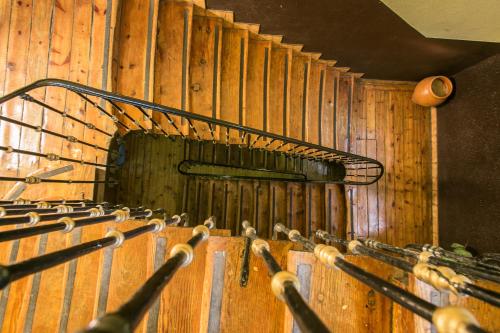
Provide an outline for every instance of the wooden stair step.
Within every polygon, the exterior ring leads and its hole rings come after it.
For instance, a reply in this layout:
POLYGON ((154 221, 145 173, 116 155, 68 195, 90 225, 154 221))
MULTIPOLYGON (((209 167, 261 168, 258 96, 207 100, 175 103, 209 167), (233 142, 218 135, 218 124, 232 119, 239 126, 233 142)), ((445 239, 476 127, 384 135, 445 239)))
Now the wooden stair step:
MULTIPOLYGON (((213 237, 208 241, 207 260, 203 292, 200 332, 283 332, 285 304, 277 299, 271 291, 269 273, 262 258, 257 257, 251 252, 249 258, 249 270, 248 283, 245 288, 240 286, 240 278, 245 240, 241 237, 213 237), (253 320, 248 320, 250 315, 253 320)), ((271 252, 283 269, 287 269, 287 252, 293 247, 292 243, 285 241, 269 241, 271 252)))
MULTIPOLYGON (((193 8, 193 4, 186 2, 169 1, 161 1, 158 12, 158 31, 156 49, 154 79, 154 102, 163 105, 179 109, 186 111, 190 111, 189 106, 189 91, 190 83, 189 76, 192 28, 193 8)), ((177 128, 169 124, 169 120, 164 116, 160 114, 154 114, 154 117, 168 133, 176 135, 189 135, 189 127, 186 121, 174 116, 170 117, 177 128)))
MULTIPOLYGON (((223 30, 221 60, 221 82, 220 113, 220 119, 237 124, 243 124, 244 111, 246 103, 246 85, 249 33, 247 29, 240 29, 229 27, 224 27, 223 30)), ((229 136, 229 143, 239 143, 240 140, 238 131, 230 131, 229 136)))
MULTIPOLYGON (((189 74, 190 76, 190 85, 189 96, 190 110, 194 113, 208 117, 215 118, 220 118, 220 97, 221 93, 220 86, 221 53, 222 45, 222 19, 214 17, 194 15, 193 19, 189 74)), ((220 128, 209 128, 207 123, 201 122, 193 122, 197 135, 191 131, 190 136, 194 138, 200 138, 204 140, 219 140, 219 136, 220 128)))

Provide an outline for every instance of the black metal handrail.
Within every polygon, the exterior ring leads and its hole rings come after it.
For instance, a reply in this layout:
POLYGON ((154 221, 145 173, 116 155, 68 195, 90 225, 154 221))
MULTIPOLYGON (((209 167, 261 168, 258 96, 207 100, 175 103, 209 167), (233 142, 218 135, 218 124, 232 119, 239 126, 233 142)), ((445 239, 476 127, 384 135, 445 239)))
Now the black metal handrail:
MULTIPOLYGON (((354 185, 366 185, 374 183, 382 176, 384 170, 382 164, 374 159, 318 145, 252 128, 247 127, 222 120, 208 117, 114 93, 105 91, 68 81, 56 79, 43 79, 35 82, 8 94, 0 98, 0 105, 16 97, 39 104, 44 103, 26 94, 35 89, 49 87, 58 87, 73 92, 108 116, 118 125, 127 131, 131 129, 113 115, 106 111, 106 107, 102 106, 90 97, 100 98, 102 103, 133 122, 139 130, 149 133, 137 120, 130 117, 124 109, 120 107, 118 103, 132 106, 149 119, 157 130, 166 136, 170 136, 146 111, 150 111, 163 114, 175 133, 180 137, 190 139, 189 135, 181 130, 172 119, 172 117, 179 117, 187 123, 194 139, 202 141, 200 130, 196 128, 198 123, 205 123, 210 131, 210 141, 222 141, 229 145, 230 132, 237 133, 241 146, 252 149, 261 149, 280 152, 288 156, 321 161, 329 163, 340 163, 346 167, 347 174, 343 180, 333 182, 354 185), (214 136, 220 131, 220 140, 214 136)), ((69 138, 74 141, 74 137, 69 138)))

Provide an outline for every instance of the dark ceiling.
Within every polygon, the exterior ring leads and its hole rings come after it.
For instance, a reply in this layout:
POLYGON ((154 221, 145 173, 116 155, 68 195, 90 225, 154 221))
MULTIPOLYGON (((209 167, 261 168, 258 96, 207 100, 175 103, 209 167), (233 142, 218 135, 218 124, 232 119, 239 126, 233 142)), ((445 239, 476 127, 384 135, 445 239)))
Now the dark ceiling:
POLYGON ((415 81, 427 76, 438 74, 451 75, 484 59, 500 52, 500 44, 425 38, 382 3, 376 0, 207 0, 207 8, 230 10, 235 12, 235 21, 261 24, 261 33, 284 35, 283 42, 304 44, 304 51, 313 52, 322 52, 322 59, 333 59, 338 61, 337 67, 350 67, 351 71, 365 73, 365 78, 415 81))

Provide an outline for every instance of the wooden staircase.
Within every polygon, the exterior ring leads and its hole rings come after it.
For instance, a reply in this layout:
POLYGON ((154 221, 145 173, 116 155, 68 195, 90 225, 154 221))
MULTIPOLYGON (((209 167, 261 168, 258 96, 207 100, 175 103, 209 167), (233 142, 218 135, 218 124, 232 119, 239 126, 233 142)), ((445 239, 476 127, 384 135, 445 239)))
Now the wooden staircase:
MULTIPOLYGON (((259 25, 234 22, 232 12, 208 10, 196 2, 161 1, 150 9, 144 1, 136 0, 122 3, 117 15, 114 43, 113 91, 129 96, 141 98, 202 115, 212 117, 329 147, 349 151, 350 134, 347 129, 352 105, 354 82, 362 74, 350 73, 348 68, 336 68, 334 60, 323 60, 318 53, 302 52, 302 46, 282 43, 282 36, 259 34, 259 25), (134 52, 138 48, 147 52, 134 52)), ((220 208, 230 206, 230 202, 241 203, 248 207, 238 217, 245 216, 258 224, 271 225, 276 218, 308 234, 317 227, 345 235, 347 222, 344 188, 338 185, 240 181, 220 181, 197 179, 190 182, 195 185, 186 185, 189 193, 202 187, 204 193, 209 193, 209 199, 202 199, 202 204, 224 202, 220 208)), ((183 135, 195 137, 188 123, 172 116, 172 120, 183 135)), ((168 134, 180 134, 168 122, 166 118, 158 114, 153 116, 168 134)), ((212 136, 206 124, 193 122, 201 139, 210 140, 212 136)), ((145 127, 152 128, 152 124, 135 110, 130 109, 129 113, 145 127)), ((212 212, 220 220, 226 221, 226 212, 211 207, 200 210, 212 212)), ((230 139, 232 143, 240 143, 239 133, 232 131, 230 139)), ((231 219, 232 230, 236 231, 240 219, 231 219)), ((219 141, 221 133, 216 130, 215 139, 219 141)), ((125 197, 124 203, 132 204, 125 197)), ((175 213, 166 206, 168 213, 175 213)), ((152 199, 154 203, 163 201, 152 199)), ((146 205, 152 201, 141 202, 146 205)))
MULTIPOLYGON (((348 68, 335 68, 335 60, 322 60, 319 54, 302 51, 302 45, 283 44, 281 36, 260 34, 258 24, 235 22, 231 12, 209 10, 200 2, 126 0, 112 6, 110 52, 112 59, 110 90, 125 95, 349 152, 356 143, 350 124, 356 82, 362 74, 349 72, 348 68)), ((220 180, 193 178, 181 186, 187 194, 169 192, 169 188, 152 186, 156 180, 142 175, 163 166, 151 162, 127 167, 128 183, 121 181, 117 201, 131 205, 162 206, 171 215, 187 210, 195 225, 210 215, 216 215, 219 230, 215 230, 209 240, 196 249, 193 264, 179 271, 140 325, 137 332, 298 332, 283 302, 276 300, 269 287, 269 277, 262 261, 250 253, 250 272, 247 287, 240 287, 242 261, 245 250, 245 239, 239 236, 241 219, 253 221, 263 236, 270 237, 272 224, 281 222, 310 236, 315 229, 323 229, 346 238, 352 216, 347 206, 344 187, 336 184, 220 180)), ((191 237, 191 228, 170 227, 159 234, 147 234, 127 242, 119 249, 106 249, 15 282, 2 292, 0 300, 0 326, 3 332, 73 332, 86 326, 91 319, 116 308, 126 299, 165 261, 172 246, 191 237)), ((332 331, 373 332, 426 332, 431 330, 430 325, 359 282, 338 271, 322 267, 310 253, 287 241, 270 240, 271 251, 283 268, 297 273, 303 287, 301 293, 332 331)), ((68 235, 56 233, 0 244, 0 263, 16 262, 103 236, 110 227, 128 230, 145 221, 128 221, 121 224, 103 224, 79 229, 68 235)), ((429 289, 396 269, 364 257, 352 256, 349 260, 437 304, 455 303, 467 306, 487 330, 500 331, 497 319, 500 310, 471 299, 456 299, 429 289)), ((157 113, 152 117, 166 133, 210 140, 222 141, 223 132, 211 133, 205 123, 194 123, 196 134, 188 123, 172 116, 172 123, 157 113)), ((120 120, 134 128, 134 122, 157 133, 159 129, 136 108, 122 105, 133 120, 116 113, 120 120)), ((162 160, 170 153, 153 144, 143 145, 142 137, 131 148, 162 160)), ((237 144, 241 138, 233 131, 229 142, 237 144)), ((111 128, 110 123, 96 116, 88 121, 101 121, 111 128)), ((75 81, 83 80, 76 72, 69 76, 75 81)), ((76 11, 76 15, 84 22, 84 13, 76 11)), ((69 100, 69 105, 80 106, 76 100, 69 100)), ((46 144, 62 145, 59 139, 46 144)), ((57 99, 49 90, 48 99, 57 99)), ((97 58, 92 65, 101 66, 97 58)), ((50 195, 58 194, 55 186, 50 195)), ((51 127, 63 127, 58 122, 51 127)), ((105 153, 98 160, 105 160, 105 153)))
MULTIPOLYGON (((159 234, 147 234, 126 242, 120 248, 102 250, 13 283, 8 289, 3 291, 2 306, 6 306, 1 318, 3 332, 31 331, 36 332, 47 331, 74 332, 84 327, 94 318, 116 308, 133 294, 158 267, 167 260, 172 246, 191 238, 192 228, 169 227, 159 234)), ((137 332, 296 332, 293 321, 284 303, 277 300, 271 291, 268 272, 262 260, 250 252, 248 283, 243 288, 240 284, 245 247, 244 237, 230 237, 230 230, 214 230, 208 241, 196 248, 192 265, 180 269, 137 328, 137 332)), ((296 273, 301 283, 301 294, 333 332, 348 330, 355 332, 418 332, 431 331, 430 324, 361 283, 338 270, 327 268, 316 260, 311 253, 301 251, 300 246, 287 241, 270 241, 271 252, 282 267, 296 273)), ((495 332, 499 329, 497 317, 500 313, 499 309, 473 299, 453 296, 438 292, 395 268, 366 257, 347 255, 349 261, 438 305, 454 304, 466 306, 482 324, 485 329, 495 332)), ((18 260, 101 237, 111 227, 125 232, 144 223, 138 220, 118 224, 106 224, 78 229, 67 243, 49 243, 45 236, 24 239, 17 243, 19 249, 18 260)), ((498 286, 492 283, 482 283, 486 287, 498 290, 498 286)))

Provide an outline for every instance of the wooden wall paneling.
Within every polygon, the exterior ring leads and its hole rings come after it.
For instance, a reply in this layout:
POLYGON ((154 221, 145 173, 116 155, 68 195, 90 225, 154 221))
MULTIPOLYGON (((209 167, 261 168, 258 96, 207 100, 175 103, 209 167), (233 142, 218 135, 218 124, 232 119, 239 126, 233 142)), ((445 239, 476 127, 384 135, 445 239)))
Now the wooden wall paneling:
POLYGON ((392 97, 391 100, 392 104, 391 107, 394 111, 394 166, 395 188, 394 237, 394 245, 399 246, 404 246, 404 221, 404 211, 403 207, 404 195, 404 166, 403 155, 404 151, 403 147, 404 143, 403 137, 404 131, 404 116, 402 108, 402 100, 400 95, 396 92, 391 92, 392 97))
MULTIPOLYGON (((437 246, 439 244, 438 203, 438 146, 437 137, 438 133, 437 128, 437 107, 432 107, 430 111, 430 130, 429 128, 431 139, 431 206, 432 234, 432 244, 437 246)), ((425 213, 425 205, 423 205, 423 209, 425 213)), ((425 180, 425 172, 423 177, 425 180)))
MULTIPOLYGON (((243 120, 243 125, 253 128, 263 130, 267 130, 267 120, 269 109, 269 69, 272 41, 261 40, 256 36, 250 34, 248 48, 247 72, 246 93, 246 105, 243 120)), ((249 140, 252 142, 257 138, 251 135, 249 140)), ((258 147, 260 142, 253 146, 258 147)))
POLYGON ((218 229, 225 229, 224 212, 227 198, 227 194, 225 192, 225 182, 221 180, 214 180, 212 184, 212 188, 211 190, 213 194, 212 197, 213 199, 211 207, 212 212, 208 215, 212 215, 216 217, 216 224, 218 229))
POLYGON ((414 187, 414 229, 415 241, 419 243, 423 242, 425 232, 424 229, 422 203, 423 199, 422 182, 422 147, 421 149, 422 142, 422 138, 421 136, 423 132, 422 124, 423 120, 423 112, 415 104, 411 103, 413 118, 413 134, 414 150, 413 148, 415 174, 414 187))
POLYGON ((308 88, 307 92, 308 96, 307 95, 308 106, 306 116, 306 141, 316 144, 321 144, 321 139, 322 135, 321 131, 322 115, 324 104, 323 98, 324 94, 324 82, 325 78, 326 64, 325 64, 315 60, 311 62, 308 88))
POLYGON ((414 212, 415 196, 415 189, 414 185, 416 168, 415 167, 414 142, 413 133, 413 113, 409 94, 403 94, 403 99, 402 110, 404 115, 403 132, 403 154, 404 176, 404 198, 403 204, 404 216, 402 221, 404 224, 404 241, 406 244, 414 241, 415 235, 415 216, 414 212))
MULTIPOLYGON (((246 96, 246 85, 248 50, 248 42, 249 34, 248 30, 224 26, 222 36, 221 67, 221 74, 220 119, 228 121, 237 124, 243 124, 243 116, 245 112, 246 104, 245 100, 246 96)), ((231 143, 240 143, 239 132, 232 130, 229 134, 231 143)))
MULTIPOLYGON (((219 236, 230 236, 230 230, 211 230, 211 236, 209 240, 198 245, 194 251, 194 258, 192 262, 189 266, 179 269, 173 278, 166 287, 161 294, 160 311, 157 328, 158 332, 172 331, 179 332, 200 332, 200 317, 202 310, 202 299, 204 283, 206 279, 205 275, 212 267, 207 256, 209 252, 208 245, 212 238, 226 239, 219 236)), ((180 243, 184 243, 192 237, 192 228, 170 227, 157 236, 166 238, 165 261, 169 258, 169 253, 174 245, 180 243)))
MULTIPOLYGON (((53 4, 49 1, 33 1, 33 12, 37 15, 32 15, 27 69, 25 83, 27 84, 46 77, 49 54, 49 50, 51 26, 53 11, 53 4)), ((20 149, 31 151, 40 151, 40 146, 41 134, 31 129, 21 128, 20 149)), ((43 108, 33 103, 25 103, 25 109, 23 113, 22 121, 29 124, 38 125, 42 124, 43 108)), ((19 171, 19 175, 26 175, 38 169, 39 165, 39 158, 34 156, 20 154, 18 167, 19 171)), ((24 192, 22 197, 32 199, 41 198, 42 191, 33 191, 33 187, 24 192)), ((30 92, 31 96, 43 101, 45 94, 45 89, 40 89, 30 92)))
POLYGON ((196 225, 202 222, 210 216, 210 211, 211 207, 210 204, 211 184, 209 180, 198 177, 197 180, 198 191, 197 194, 197 220, 192 221, 193 225, 196 225))
POLYGON ((315 231, 319 229, 324 230, 326 226, 325 219, 325 184, 317 184, 311 183, 306 185, 305 184, 306 192, 306 220, 306 233, 307 237, 311 237, 315 231))
POLYGON ((385 127, 386 130, 385 135, 385 154, 384 175, 386 183, 385 184, 385 201, 386 223, 387 226, 386 231, 386 239, 389 244, 395 244, 395 206, 396 208, 395 201, 395 130, 394 126, 395 112, 395 106, 393 100, 394 96, 392 92, 388 91, 387 94, 386 118, 385 127))
MULTIPOLYGON (((69 80, 75 82, 86 85, 88 84, 89 58, 91 43, 92 20, 93 6, 86 2, 76 0, 74 14, 73 31, 71 45, 76 47, 72 47, 70 55, 70 59, 69 80)), ((65 141, 62 148, 62 156, 67 156, 78 160, 95 161, 98 149, 86 146, 82 144, 65 141)), ((67 93, 66 100, 65 110, 67 114, 81 120, 85 120, 85 103, 77 94, 67 93)), ((85 126, 64 116, 63 121, 62 133, 67 136, 71 135, 79 139, 83 139, 85 135, 85 126)), ((93 192, 93 184, 81 184, 78 186, 72 186, 70 191, 67 195, 72 198, 92 198, 93 192)), ((89 180, 93 180, 94 174, 86 172, 85 168, 94 169, 93 167, 86 166, 73 163, 74 168, 73 172, 61 175, 59 178, 66 179, 83 179, 88 174, 89 180)), ((102 146, 107 147, 100 142, 92 141, 88 143, 96 143, 102 146)))
MULTIPOLYGON (((376 91, 375 119, 376 129, 375 133, 376 147, 376 157, 385 167, 386 163, 386 136, 392 135, 391 129, 387 129, 386 124, 387 113, 390 112, 388 102, 388 92, 384 91, 376 91)), ((376 186, 377 196, 378 220, 378 238, 380 241, 387 242, 387 238, 388 228, 386 218, 386 183, 387 177, 385 174, 376 184, 371 186, 376 186)))
MULTIPOLYGON (((216 118, 220 118, 220 97, 221 93, 220 86, 222 32, 222 19, 214 17, 194 15, 192 25, 192 34, 189 71, 190 79, 189 100, 191 112, 208 117, 216 118)), ((213 140, 208 124, 201 122, 193 122, 194 127, 196 128, 199 136, 205 140, 213 140)), ((214 140, 219 140, 219 128, 212 128, 214 140)), ((192 132, 190 137, 195 137, 192 132)))
MULTIPOLYGON (((268 271, 262 259, 250 253, 250 272, 247 287, 240 287, 240 271, 243 258, 242 254, 244 247, 244 238, 240 237, 236 238, 212 237, 209 241, 203 295, 203 309, 201 317, 200 332, 206 332, 208 327, 213 270, 212 266, 214 253, 223 252, 225 262, 222 301, 220 313, 220 323, 219 332, 282 332, 285 304, 277 299, 271 291, 268 271), (257 320, 249 320, 249 314, 254 318, 262 318, 257 320)), ((271 252, 283 269, 287 268, 287 252, 294 245, 290 242, 278 241, 269 241, 271 252)))
MULTIPOLYGON (((298 265, 309 265, 311 269, 310 280, 309 298, 308 302, 311 307, 332 332, 389 332, 391 329, 392 317, 387 315, 392 310, 392 302, 388 299, 340 270, 328 268, 317 261, 313 254, 308 252, 290 251, 288 255, 288 265, 290 271, 297 272, 298 265)), ((385 279, 389 278, 395 273, 396 269, 388 265, 382 264, 366 257, 352 256, 346 256, 348 261, 385 279)), ((290 313, 287 309, 285 317, 285 332, 292 332, 293 322, 290 313)))
MULTIPOLYGON (((367 186, 358 186, 356 190, 356 198, 357 202, 356 206, 357 210, 357 217, 356 222, 357 236, 360 237, 365 238, 369 236, 368 214, 368 197, 367 186)), ((356 125, 356 144, 355 150, 358 155, 365 156, 367 155, 366 124, 367 109, 369 108, 369 103, 363 103, 359 108, 356 125)), ((369 90, 362 88, 362 97, 363 101, 368 100, 370 95, 372 95, 369 90)), ((366 175, 367 171, 366 169, 359 169, 357 174, 362 176, 366 175)), ((371 102, 374 102, 373 98, 371 102)))
POLYGON ((287 136, 297 139, 303 139, 305 127, 304 125, 305 121, 304 116, 307 111, 307 96, 309 69, 311 61, 310 56, 304 56, 297 52, 293 52, 291 73, 290 82, 290 108, 287 114, 287 136))
POLYGON ((247 220, 254 225, 256 217, 254 216, 255 210, 255 201, 256 199, 254 191, 254 186, 252 181, 238 181, 238 210, 236 224, 236 235, 240 235, 242 230, 241 225, 242 221, 247 220))
POLYGON ((287 216, 288 214, 287 222, 287 226, 290 228, 299 230, 302 234, 306 234, 306 202, 307 204, 306 197, 307 199, 305 185, 300 183, 287 183, 287 216))
POLYGON ((144 178, 145 170, 147 170, 147 164, 145 155, 146 151, 145 147, 146 147, 147 138, 141 135, 136 138, 137 142, 137 148, 136 153, 138 158, 135 162, 134 160, 135 168, 134 176, 129 178, 129 184, 131 184, 130 192, 136 201, 128 200, 128 204, 134 207, 138 207, 143 205, 143 202, 141 200, 143 192, 148 189, 144 189, 144 178))
POLYGON ((325 222, 324 229, 342 239, 348 239, 347 234, 347 216, 349 207, 345 187, 344 185, 334 184, 327 184, 325 187, 325 192, 324 196, 325 200, 325 222))
POLYGON ((286 120, 290 102, 290 76, 292 60, 292 49, 280 47, 274 45, 270 57, 269 93, 269 110, 267 120, 267 128, 269 132, 276 134, 282 135, 287 132, 287 124, 286 120))
POLYGON ((255 198, 254 203, 254 224, 259 237, 266 239, 267 238, 271 238, 273 225, 272 224, 270 210, 270 204, 269 200, 270 196, 270 186, 269 182, 265 181, 254 181, 254 194, 255 198))
MULTIPOLYGON (((121 94, 132 97, 142 99, 149 99, 152 87, 153 77, 151 77, 151 52, 154 52, 152 41, 156 37, 153 25, 156 20, 157 9, 159 0, 144 1, 140 0, 120 1, 121 6, 118 32, 115 37, 115 52, 114 56, 117 61, 115 75, 115 85, 113 90, 121 94)), ((128 106, 120 103, 120 107, 131 117, 145 128, 151 128, 151 123, 136 107, 128 106)), ((119 114, 118 110, 114 110, 116 115, 131 129, 138 129, 137 125, 129 119, 119 114)))
MULTIPOLYGON (((6 66, 1 70, 5 70, 3 85, 3 92, 8 93, 24 85, 25 86, 29 52, 32 9, 32 1, 19 1, 11 3, 10 18, 10 23, 8 26, 8 34, 1 36, 8 43, 5 45, 6 55, 6 66)), ((4 121, 0 121, 1 134, 0 137, 0 145, 18 148, 20 144, 21 130, 20 126, 4 121)), ((3 151, 0 154, 0 163, 3 167, 2 174, 6 176, 14 177, 19 176, 19 154, 7 153, 3 151)), ((23 100, 17 98, 2 105, 1 112, 2 116, 18 120, 22 120, 24 104, 23 100)), ((3 181, 0 185, 0 196, 3 196, 15 183, 3 181)), ((8 6, 3 4, 4 15, 7 15, 8 6)), ((2 29, 6 33, 7 29, 2 29)))
MULTIPOLYGON (((341 74, 339 72, 337 82, 337 95, 335 107, 335 140, 334 138, 336 149, 342 150, 347 140, 342 136, 347 134, 347 131, 340 131, 342 128, 342 122, 347 123, 347 103, 349 91, 345 87, 341 90, 341 74)), ((355 84, 353 91, 353 101, 352 105, 350 127, 351 143, 350 147, 352 152, 356 152, 357 146, 358 119, 363 107, 363 94, 364 90, 360 84, 355 84)), ((357 225, 358 218, 357 199, 357 192, 360 186, 346 186, 347 212, 347 233, 350 237, 354 237, 358 234, 357 225)), ((356 166, 350 166, 346 171, 352 175, 356 175, 360 173, 356 166)))
POLYGON ((334 136, 335 116, 334 112, 335 110, 336 90, 338 85, 336 83, 337 73, 331 66, 327 66, 325 70, 324 77, 324 87, 322 103, 321 120, 321 143, 322 145, 330 148, 334 148, 334 136))
MULTIPOLYGON (((422 117, 421 124, 420 140, 421 142, 419 155, 420 155, 422 161, 421 168, 422 215, 423 228, 424 230, 422 243, 432 243, 434 237, 433 232, 434 220, 433 213, 433 204, 437 204, 433 198, 433 194, 437 195, 434 188, 432 166, 433 161, 432 148, 431 110, 427 108, 418 107, 417 112, 421 112, 422 117)), ((437 224, 437 216, 435 222, 437 224)))
MULTIPOLYGON (((377 91, 370 89, 367 93, 366 124, 366 156, 372 158, 377 159, 376 123, 376 117, 377 91)), ((367 211, 368 237, 378 239, 379 233, 378 204, 377 184, 374 184, 366 186, 367 194, 367 211)), ((368 169, 365 171, 367 176, 373 175, 373 171, 368 169)))
POLYGON ((287 184, 282 182, 270 182, 270 194, 269 198, 270 214, 270 220, 273 227, 277 223, 281 223, 287 226, 287 218, 288 214, 287 209, 287 184))
MULTIPOLYGON (((160 104, 171 107, 184 110, 189 111, 188 95, 189 93, 189 62, 190 56, 193 7, 192 3, 172 1, 170 0, 160 2, 158 17, 158 31, 156 49, 154 83, 154 102, 160 104)), ((177 131, 170 125, 168 119, 164 116, 160 114, 154 114, 154 117, 168 133, 174 134, 178 135, 177 131)), ((184 119, 181 123, 180 117, 171 117, 172 120, 185 136, 188 134, 188 124, 184 119)))
POLYGON ((237 225, 242 222, 238 219, 239 201, 238 202, 239 195, 239 189, 238 182, 234 181, 225 181, 224 184, 224 194, 225 196, 224 203, 223 224, 225 229, 231 230, 231 235, 236 235, 237 225))
MULTIPOLYGON (((5 306, 1 328, 3 332, 19 332, 24 331, 26 324, 26 320, 28 313, 29 304, 33 293, 39 290, 33 290, 33 280, 36 275, 31 275, 13 282, 7 289, 2 290, 2 297, 8 296, 5 306), (4 293, 8 293, 6 296, 4 293)), ((12 259, 1 263, 13 263, 22 261, 44 253, 44 245, 40 245, 40 236, 35 236, 16 241, 8 242, 7 256, 12 259)))

